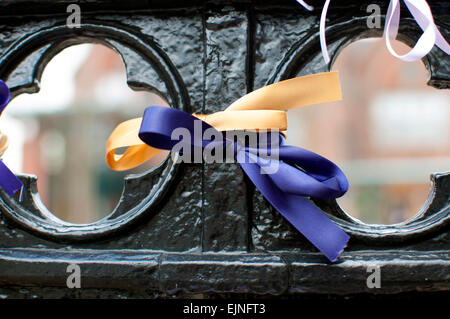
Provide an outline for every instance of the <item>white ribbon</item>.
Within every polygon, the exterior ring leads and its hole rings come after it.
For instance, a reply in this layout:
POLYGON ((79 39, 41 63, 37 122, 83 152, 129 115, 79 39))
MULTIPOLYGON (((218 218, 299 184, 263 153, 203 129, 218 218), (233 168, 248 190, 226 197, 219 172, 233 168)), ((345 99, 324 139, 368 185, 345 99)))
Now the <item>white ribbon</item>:
MULTIPOLYGON (((422 58, 430 52, 434 45, 436 45, 450 56, 450 46, 439 31, 435 24, 429 5, 425 0, 403 0, 417 23, 423 31, 423 33, 413 48, 407 53, 403 55, 398 55, 392 47, 391 41, 396 39, 398 32, 400 17, 400 0, 391 0, 387 11, 384 32, 384 36, 387 48, 392 55, 404 61, 411 62, 416 61, 422 58)), ((331 0, 326 0, 322 10, 320 21, 320 41, 322 54, 324 59, 327 64, 331 61, 328 53, 325 36, 325 26, 327 11, 331 0)), ((314 8, 311 7, 302 0, 297 0, 297 2, 310 11, 314 8)))

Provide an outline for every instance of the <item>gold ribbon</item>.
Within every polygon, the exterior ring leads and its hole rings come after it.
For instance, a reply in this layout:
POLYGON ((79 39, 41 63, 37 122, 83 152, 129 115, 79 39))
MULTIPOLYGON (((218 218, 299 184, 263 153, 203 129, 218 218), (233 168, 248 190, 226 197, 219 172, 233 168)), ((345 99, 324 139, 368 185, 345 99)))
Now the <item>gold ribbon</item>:
MULTIPOLYGON (((239 130, 268 130, 275 129, 282 131, 287 130, 287 123, 286 110, 298 107, 315 104, 340 100, 342 99, 338 76, 338 72, 325 72, 286 80, 260 88, 240 98, 226 108, 226 110, 207 115, 197 114, 192 114, 220 131, 239 130)), ((111 134, 106 145, 106 162, 111 169, 118 171, 127 170, 138 166, 157 155, 161 150, 149 146, 140 140, 138 136, 142 118, 136 118, 124 122, 118 125, 111 134), (116 150, 124 147, 128 149, 121 155, 116 154, 116 150)))
POLYGON ((7 149, 9 145, 9 141, 7 135, 3 134, 0 130, 0 158, 1 158, 7 149))

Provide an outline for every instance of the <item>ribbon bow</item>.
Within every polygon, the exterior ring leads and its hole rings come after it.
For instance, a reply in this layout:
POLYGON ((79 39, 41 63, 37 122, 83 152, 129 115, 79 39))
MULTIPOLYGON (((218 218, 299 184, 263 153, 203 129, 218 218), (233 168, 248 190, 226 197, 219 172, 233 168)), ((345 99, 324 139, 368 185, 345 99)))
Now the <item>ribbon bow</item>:
MULTIPOLYGON (((392 47, 391 41, 396 39, 398 32, 400 17, 400 0, 391 0, 388 9, 386 16, 384 32, 384 36, 387 48, 392 55, 404 61, 411 62, 416 61, 422 58, 430 52, 432 48, 436 45, 446 53, 450 55, 450 46, 446 41, 438 29, 435 23, 428 3, 424 0, 403 0, 417 23, 424 32, 420 37, 415 46, 407 53, 403 55, 398 55, 392 47)), ((321 49, 324 60, 327 65, 330 61, 325 38, 325 22, 330 0, 326 0, 322 10, 319 28, 321 49)), ((307 4, 302 0, 296 1, 311 12, 314 8, 307 4)))
MULTIPOLYGON (((0 186, 9 196, 13 196, 17 191, 23 187, 23 184, 9 168, 5 165, 1 159, 0 160, 0 186)), ((0 114, 9 102, 11 97, 10 90, 4 81, 0 80, 0 114)), ((8 137, 0 132, 0 158, 8 147, 8 137)))
POLYGON ((243 130, 259 131, 258 135, 264 135, 261 130, 285 130, 287 126, 285 110, 301 106, 331 101, 340 100, 341 96, 337 72, 328 72, 291 79, 273 84, 254 91, 240 98, 223 111, 208 115, 191 115, 185 112, 171 108, 157 106, 149 107, 145 110, 143 118, 134 119, 121 123, 113 132, 107 142, 106 157, 107 164, 114 170, 125 170, 139 165, 157 154, 161 149, 172 150, 178 141, 171 137, 175 129, 184 128, 192 138, 184 142, 183 152, 189 152, 210 147, 226 147, 233 146, 234 156, 245 172, 267 200, 299 231, 331 261, 335 261, 346 246, 349 236, 328 218, 311 202, 305 197, 328 198, 336 198, 341 196, 348 190, 348 182, 342 171, 330 161, 310 151, 297 147, 285 145, 283 135, 276 135, 276 140, 270 138, 268 145, 258 144, 254 147, 243 146, 232 140, 224 137, 220 131, 243 130), (274 172, 265 174, 261 172, 272 164, 276 164, 278 169, 274 172), (115 149, 129 147, 123 155, 115 155, 115 149), (208 135, 222 138, 212 140, 205 137, 205 130, 211 130, 208 135), (199 121, 201 130, 201 134, 196 134, 196 125, 199 121), (269 158, 263 155, 275 152, 278 156, 269 158))

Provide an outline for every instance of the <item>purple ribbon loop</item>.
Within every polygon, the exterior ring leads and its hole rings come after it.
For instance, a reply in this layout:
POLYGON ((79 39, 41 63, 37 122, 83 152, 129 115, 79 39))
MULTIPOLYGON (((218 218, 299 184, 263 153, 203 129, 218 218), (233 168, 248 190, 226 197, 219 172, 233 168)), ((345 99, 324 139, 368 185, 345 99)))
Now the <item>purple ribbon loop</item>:
POLYGON ((282 142, 276 143, 269 138, 269 143, 262 144, 258 142, 257 147, 250 147, 246 145, 240 145, 235 141, 228 138, 205 122, 185 112, 171 108, 156 106, 151 106, 145 110, 139 134, 140 139, 145 143, 156 148, 170 150, 180 142, 191 147, 187 151, 197 151, 221 142, 224 149, 233 144, 234 156, 244 171, 262 194, 282 215, 332 262, 336 260, 347 244, 349 236, 312 203, 307 197, 327 199, 341 197, 348 189, 348 182, 344 174, 334 163, 315 153, 298 147, 284 145, 284 139, 281 134, 276 136, 282 142), (187 142, 172 138, 172 132, 180 127, 188 130, 190 138, 187 142), (214 136, 222 136, 222 141, 203 139, 205 130, 214 130, 214 136), (275 163, 279 169, 272 173, 262 173, 265 167, 275 163), (195 131, 201 128, 201 134, 195 131), (270 155, 277 154, 276 158, 270 155))
MULTIPOLYGON (((17 177, 3 162, 4 161, 0 160, 0 186, 9 196, 13 196, 15 193, 23 187, 23 183, 17 177)), ((11 97, 10 90, 4 81, 0 80, 0 114, 9 102, 11 97)))
POLYGON ((17 177, 3 162, 4 161, 0 160, 0 187, 10 196, 12 196, 19 190, 23 187, 23 183, 17 177))
POLYGON ((2 80, 0 80, 0 114, 9 102, 11 98, 11 94, 9 89, 5 82, 2 80))

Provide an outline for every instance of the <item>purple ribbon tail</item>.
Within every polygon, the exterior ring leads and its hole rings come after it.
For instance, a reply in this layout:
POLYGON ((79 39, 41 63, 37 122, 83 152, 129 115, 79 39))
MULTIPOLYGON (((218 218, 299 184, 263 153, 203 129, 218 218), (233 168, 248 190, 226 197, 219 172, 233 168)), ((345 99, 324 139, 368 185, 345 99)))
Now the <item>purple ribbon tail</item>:
POLYGON ((15 193, 23 187, 23 184, 17 176, 4 164, 2 160, 0 160, 0 186, 9 196, 13 196, 15 193))
MULTIPOLYGON (((23 187, 23 184, 9 168, 5 165, 0 158, 0 186, 9 196, 13 196, 17 191, 23 187)), ((4 81, 0 79, 0 114, 9 102, 11 98, 11 93, 8 87, 4 81)))
POLYGON ((285 218, 333 263, 345 248, 350 236, 346 233, 334 223, 308 199, 302 196, 286 193, 282 191, 275 185, 271 182, 271 178, 267 175, 260 174, 260 166, 252 163, 239 163, 243 169, 262 194, 279 213, 285 218))

